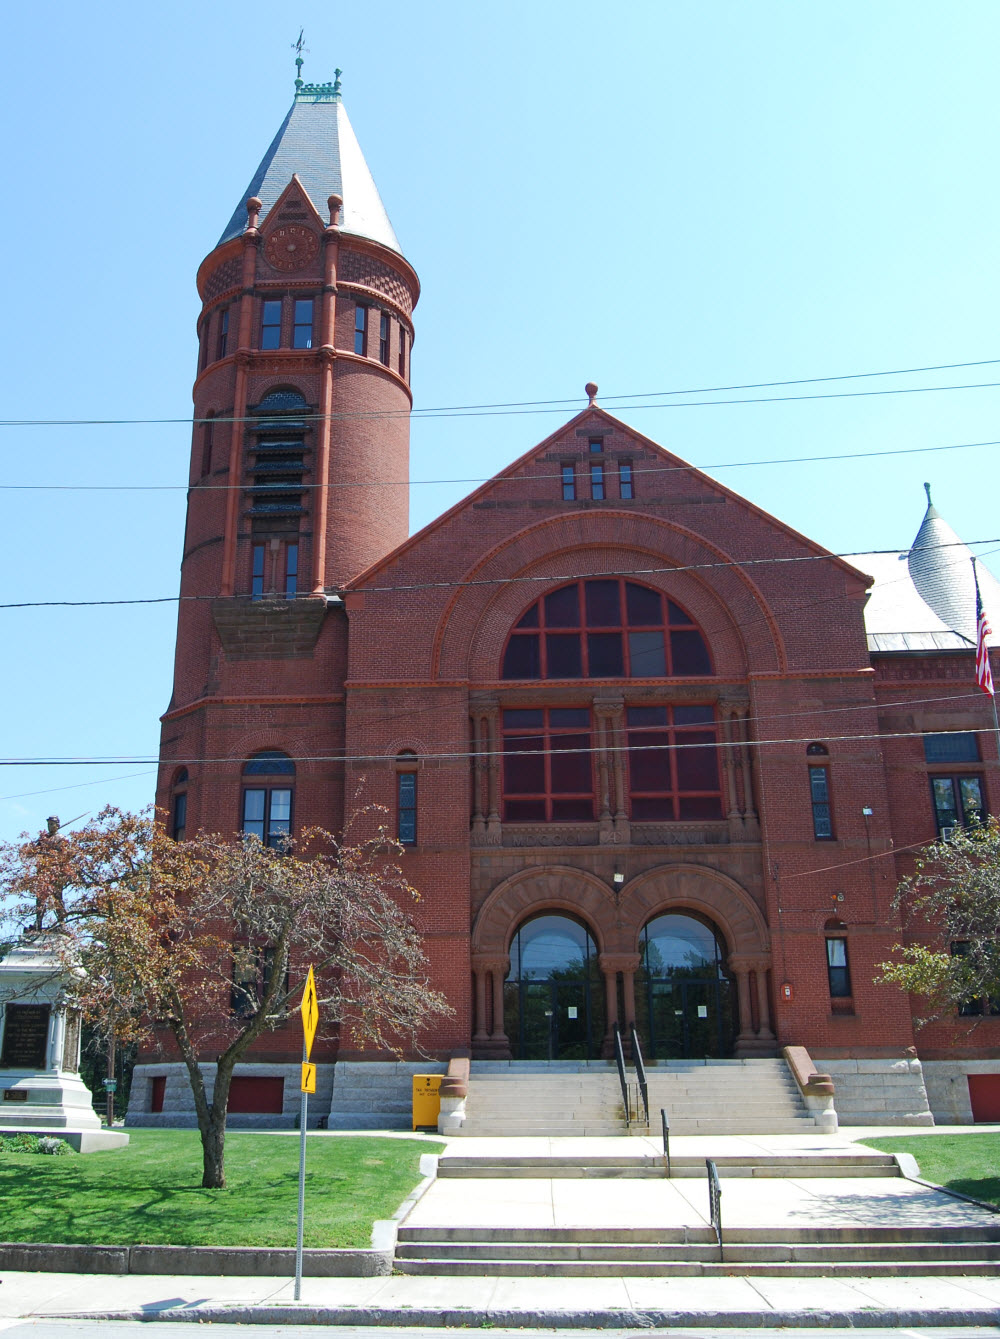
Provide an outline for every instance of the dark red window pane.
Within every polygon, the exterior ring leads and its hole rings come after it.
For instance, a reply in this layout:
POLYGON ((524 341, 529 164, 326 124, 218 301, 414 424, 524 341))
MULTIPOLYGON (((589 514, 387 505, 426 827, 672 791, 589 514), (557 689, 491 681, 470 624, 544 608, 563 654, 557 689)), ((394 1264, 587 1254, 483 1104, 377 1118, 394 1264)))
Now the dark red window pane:
POLYGON ((722 814, 720 797, 701 797, 680 795, 678 801, 678 818, 682 821, 709 821, 721 819, 722 814))
POLYGON ((594 814, 593 799, 579 799, 553 799, 552 804, 552 818, 556 821, 592 821, 594 814))
POLYGON ((662 623, 662 600, 659 593, 633 583, 626 583, 626 600, 628 623, 632 625, 645 626, 658 625, 662 623))
POLYGON ((633 821, 671 821, 674 817, 674 807, 672 798, 664 796, 638 797, 633 799, 631 808, 633 821))
POLYGON ((544 724, 544 711, 540 709, 508 709, 503 712, 503 724, 505 729, 520 727, 536 727, 541 728, 544 724))
POLYGON ((626 721, 629 726, 665 726, 667 722, 667 708, 663 706, 627 707, 626 712, 626 721))
POLYGON ((591 756, 589 752, 590 738, 588 734, 568 735, 553 735, 549 741, 554 751, 550 758, 551 776, 551 793, 556 794, 573 794, 590 791, 592 787, 591 775, 592 771, 591 756))
POLYGON ((547 678, 578 678, 582 676, 582 667, 580 633, 571 634, 546 634, 546 644, 547 678))
POLYGON ((537 628, 539 625, 539 606, 536 601, 527 611, 521 619, 516 625, 517 629, 537 628))
MULTIPOLYGON (((581 726, 590 727, 590 713, 589 708, 552 708, 549 713, 549 718, 551 726, 556 729, 577 727, 581 726)), ((543 714, 538 712, 539 717, 543 714)))
MULTIPOLYGON (((504 791, 510 794, 539 794, 545 792, 545 760, 542 752, 532 753, 522 751, 526 741, 515 741, 507 739, 505 743, 504 772, 504 791)), ((543 740, 539 739, 535 742, 540 749, 543 745, 543 740)))
POLYGON ((694 630, 688 631, 674 631, 670 633, 672 672, 673 676, 704 675, 711 674, 711 667, 707 649, 700 633, 694 630))
POLYGON ((619 677, 624 676, 624 664, 622 642, 622 634, 618 632, 612 633, 588 633, 589 677, 596 678, 619 677))
POLYGON ((668 744, 669 736, 665 734, 629 732, 629 759, 632 791, 668 791, 673 789, 671 782, 668 744))
POLYGON ((620 590, 618 580, 592 580, 585 583, 585 605, 588 625, 594 627, 621 627, 620 590))
POLYGON ((580 627, 579 595, 577 585, 572 585, 560 589, 546 596, 544 601, 546 626, 550 628, 561 627, 580 627))
POLYGON ((686 613, 686 612, 672 601, 667 600, 668 616, 668 622, 672 625, 685 625, 690 626, 693 621, 686 613))
POLYGON ((677 741, 681 746, 677 752, 677 778, 679 790, 717 790, 719 785, 713 734, 697 732, 677 736, 677 741), (706 747, 691 747, 704 742, 706 747))
POLYGON ((715 717, 714 708, 709 705, 700 705, 696 706, 677 706, 673 708, 674 723, 679 726, 706 723, 714 725, 715 717))
POLYGON ((630 678, 665 677, 667 673, 664 634, 661 630, 649 632, 629 632, 630 678))
POLYGON ((544 799, 535 800, 508 800, 505 804, 505 817, 508 822, 522 822, 545 821, 546 815, 546 803, 544 799))
POLYGON ((536 679, 541 677, 540 644, 539 635, 513 635, 508 644, 504 658, 503 679, 536 679))

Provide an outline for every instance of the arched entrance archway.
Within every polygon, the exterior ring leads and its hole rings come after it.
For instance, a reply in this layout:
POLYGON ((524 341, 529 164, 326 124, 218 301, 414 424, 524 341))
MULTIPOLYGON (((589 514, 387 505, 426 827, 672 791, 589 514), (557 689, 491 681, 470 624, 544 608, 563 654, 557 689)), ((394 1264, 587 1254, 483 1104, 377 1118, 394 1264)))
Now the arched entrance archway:
POLYGON ((640 935, 641 962, 636 981, 636 1024, 645 1048, 652 1059, 714 1058, 727 1057, 733 1054, 736 1029, 736 1009, 726 964, 726 946, 717 929, 707 920, 679 910, 659 915, 645 924, 640 935))
POLYGON ((589 930, 581 921, 563 914, 543 912, 520 923, 510 943, 510 967, 504 987, 504 1027, 514 1058, 528 1060, 586 1060, 598 1057, 604 1033, 603 979, 598 964, 597 946, 589 930))

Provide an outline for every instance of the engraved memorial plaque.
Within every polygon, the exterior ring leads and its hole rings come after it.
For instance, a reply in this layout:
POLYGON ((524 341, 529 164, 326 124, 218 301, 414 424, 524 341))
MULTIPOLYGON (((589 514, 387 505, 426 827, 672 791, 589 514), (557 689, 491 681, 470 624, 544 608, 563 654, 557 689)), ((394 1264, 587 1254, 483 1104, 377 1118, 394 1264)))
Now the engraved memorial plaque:
POLYGON ((0 1068, 16 1068, 37 1070, 46 1068, 46 1058, 50 1012, 51 1006, 47 1004, 7 1004, 4 1013, 3 1041, 0 1050, 0 1068))

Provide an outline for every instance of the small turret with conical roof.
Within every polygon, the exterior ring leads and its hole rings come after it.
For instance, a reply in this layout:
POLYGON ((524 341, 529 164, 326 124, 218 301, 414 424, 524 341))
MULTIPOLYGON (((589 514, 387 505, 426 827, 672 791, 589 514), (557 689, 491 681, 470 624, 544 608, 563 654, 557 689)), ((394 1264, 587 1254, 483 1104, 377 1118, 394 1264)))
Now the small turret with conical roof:
MULTIPOLYGON (((937 510, 931 496, 931 484, 924 483, 927 501, 925 514, 910 549, 907 561, 909 574, 920 597, 946 627, 958 633, 970 643, 974 643, 976 636, 976 603, 971 551, 937 510)), ((987 569, 982 569, 981 582, 985 582, 984 600, 988 589, 994 600, 1000 591, 994 592, 997 584, 987 569)))

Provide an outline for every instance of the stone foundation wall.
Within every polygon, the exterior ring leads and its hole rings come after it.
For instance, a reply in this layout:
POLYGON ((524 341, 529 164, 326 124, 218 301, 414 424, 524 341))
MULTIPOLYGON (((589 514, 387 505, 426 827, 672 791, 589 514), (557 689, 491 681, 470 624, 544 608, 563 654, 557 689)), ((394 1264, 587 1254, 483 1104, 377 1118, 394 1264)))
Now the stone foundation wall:
MULTIPOLYGON (((411 1129, 412 1079, 415 1073, 445 1074, 448 1065, 435 1061, 405 1062, 362 1062, 342 1061, 335 1064, 317 1064, 317 1092, 309 1098, 308 1126, 336 1129, 411 1129)), ((197 1122, 186 1066, 179 1062, 136 1065, 125 1124, 132 1127, 195 1128, 197 1122), (166 1079, 162 1112, 151 1112, 152 1080, 158 1076, 166 1079)), ((234 1076, 282 1077, 284 1081, 282 1113, 230 1113, 227 1118, 228 1129, 290 1129, 296 1126, 300 1108, 300 1064, 239 1064, 234 1076)), ((215 1064, 202 1065, 209 1101, 214 1080, 215 1064)))
POLYGON ((855 1059, 833 1060, 824 1059, 816 1064, 833 1078, 835 1089, 834 1102, 840 1126, 879 1125, 932 1125, 934 1121, 929 1104, 921 1062, 915 1059, 855 1059))
POLYGON ((969 1091, 968 1076, 982 1074, 1000 1074, 1000 1060, 924 1061, 923 1067, 928 1099, 935 1124, 973 1124, 973 1114, 969 1091))

